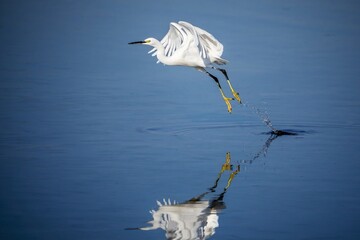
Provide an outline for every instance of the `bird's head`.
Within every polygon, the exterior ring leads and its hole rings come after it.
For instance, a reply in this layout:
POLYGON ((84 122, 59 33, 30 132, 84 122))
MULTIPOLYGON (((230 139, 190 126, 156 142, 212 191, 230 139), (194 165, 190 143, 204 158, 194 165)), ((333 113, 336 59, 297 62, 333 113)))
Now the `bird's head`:
POLYGON ((142 44, 147 45, 154 46, 154 45, 157 40, 153 38, 148 38, 142 41, 138 41, 127 43, 130 44, 142 44))

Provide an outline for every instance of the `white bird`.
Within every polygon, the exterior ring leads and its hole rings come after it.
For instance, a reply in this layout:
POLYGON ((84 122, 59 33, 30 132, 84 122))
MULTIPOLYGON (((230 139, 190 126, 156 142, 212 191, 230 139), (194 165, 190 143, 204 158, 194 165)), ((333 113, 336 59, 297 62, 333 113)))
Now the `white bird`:
POLYGON ((170 28, 168 32, 163 38, 161 42, 154 38, 148 38, 143 41, 130 42, 129 44, 143 44, 155 47, 148 53, 153 53, 152 56, 157 56, 158 61, 166 65, 188 66, 193 67, 200 71, 205 73, 215 81, 226 104, 229 112, 231 113, 232 107, 230 101, 235 99, 241 103, 239 93, 234 90, 229 79, 225 69, 217 68, 212 64, 223 65, 229 62, 221 57, 223 50, 223 45, 212 35, 206 31, 189 23, 180 20, 178 23, 172 22, 170 24, 170 28), (230 98, 226 97, 221 87, 219 80, 215 76, 208 72, 205 68, 210 68, 218 70, 222 72, 226 79, 234 98, 230 98))

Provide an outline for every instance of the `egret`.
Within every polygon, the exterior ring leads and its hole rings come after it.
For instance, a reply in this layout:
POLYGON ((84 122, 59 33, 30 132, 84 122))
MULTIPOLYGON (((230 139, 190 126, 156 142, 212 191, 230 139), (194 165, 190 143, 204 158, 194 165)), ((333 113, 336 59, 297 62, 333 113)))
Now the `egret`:
POLYGON ((226 104, 229 114, 233 110, 230 101, 235 99, 241 104, 241 100, 239 94, 232 86, 226 70, 213 65, 225 65, 228 61, 222 58, 223 46, 215 37, 206 31, 187 22, 179 21, 178 23, 172 22, 170 24, 170 28, 168 32, 161 41, 151 37, 141 41, 131 42, 128 44, 142 44, 151 46, 154 48, 148 53, 152 53, 152 56, 157 56, 158 61, 165 65, 182 66, 187 66, 192 67, 208 75, 215 81, 226 104), (207 71, 206 68, 210 68, 220 71, 225 77, 232 93, 234 98, 226 97, 224 93, 217 77, 207 71))

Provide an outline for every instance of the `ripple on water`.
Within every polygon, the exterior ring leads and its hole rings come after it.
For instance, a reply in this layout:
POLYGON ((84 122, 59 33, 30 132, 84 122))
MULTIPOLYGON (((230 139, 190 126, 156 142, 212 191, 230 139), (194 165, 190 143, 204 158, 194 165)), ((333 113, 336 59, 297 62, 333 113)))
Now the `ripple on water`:
MULTIPOLYGON (((264 126, 261 124, 251 124, 247 123, 237 124, 228 124, 220 123, 218 124, 202 124, 180 125, 157 126, 139 129, 139 131, 154 134, 177 135, 184 135, 194 133, 200 131, 214 130, 221 129, 239 129, 237 128, 246 129, 259 129, 264 126)), ((313 130, 308 126, 303 126, 299 127, 295 126, 287 125, 288 128, 281 128, 273 130, 266 132, 258 132, 261 134, 274 134, 279 136, 288 135, 302 135, 309 134, 317 132, 313 130)))
MULTIPOLYGON (((233 129, 237 128, 246 129, 259 129, 264 126, 260 123, 256 124, 252 123, 211 123, 213 124, 205 123, 193 123, 191 124, 182 124, 162 126, 156 126, 144 128, 139 129, 139 131, 154 134, 177 135, 184 135, 193 133, 199 131, 203 131, 221 129, 233 129)), ((275 124, 274 130, 258 132, 261 134, 269 135, 273 134, 279 136, 293 136, 313 134, 321 132, 328 131, 325 129, 360 129, 360 125, 358 124, 345 123, 323 122, 312 122, 292 124, 282 122, 282 123, 275 124)))
POLYGON ((184 135, 188 133, 192 133, 197 131, 212 130, 220 129, 235 128, 256 128, 262 126, 259 124, 226 124, 220 123, 218 124, 197 124, 185 125, 187 124, 181 125, 170 125, 166 126, 152 127, 141 129, 139 130, 146 132, 156 134, 161 134, 180 135, 184 135))

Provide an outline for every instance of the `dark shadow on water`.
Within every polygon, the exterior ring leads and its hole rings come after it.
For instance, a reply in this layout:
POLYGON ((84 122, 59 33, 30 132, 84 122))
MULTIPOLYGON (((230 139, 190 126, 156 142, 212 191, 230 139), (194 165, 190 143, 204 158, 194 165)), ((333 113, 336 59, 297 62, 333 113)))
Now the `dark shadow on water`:
POLYGON ((161 201, 157 201, 157 209, 150 210, 153 219, 148 222, 149 226, 132 228, 127 228, 127 230, 141 230, 145 231, 152 230, 161 229, 165 231, 166 239, 179 239, 184 240, 207 239, 215 234, 215 229, 219 227, 218 221, 221 211, 226 208, 224 200, 225 195, 230 187, 236 175, 240 174, 241 164, 251 164, 261 156, 265 156, 273 141, 279 137, 287 135, 291 136, 303 134, 303 131, 287 130, 279 130, 276 132, 265 133, 270 135, 261 148, 252 158, 244 160, 238 161, 236 165, 231 164, 231 157, 230 152, 226 152, 225 160, 220 169, 215 179, 214 184, 205 191, 181 203, 167 199, 161 201), (227 180, 222 188, 219 183, 223 175, 227 175, 227 180))
POLYGON ((267 132, 263 133, 269 135, 273 135, 277 137, 282 136, 295 136, 302 135, 310 133, 309 131, 299 130, 289 129, 286 129, 282 130, 274 130, 267 132))
POLYGON ((272 135, 273 134, 277 136, 281 136, 292 135, 299 135, 295 132, 283 130, 274 130, 276 131, 272 131, 272 135))

